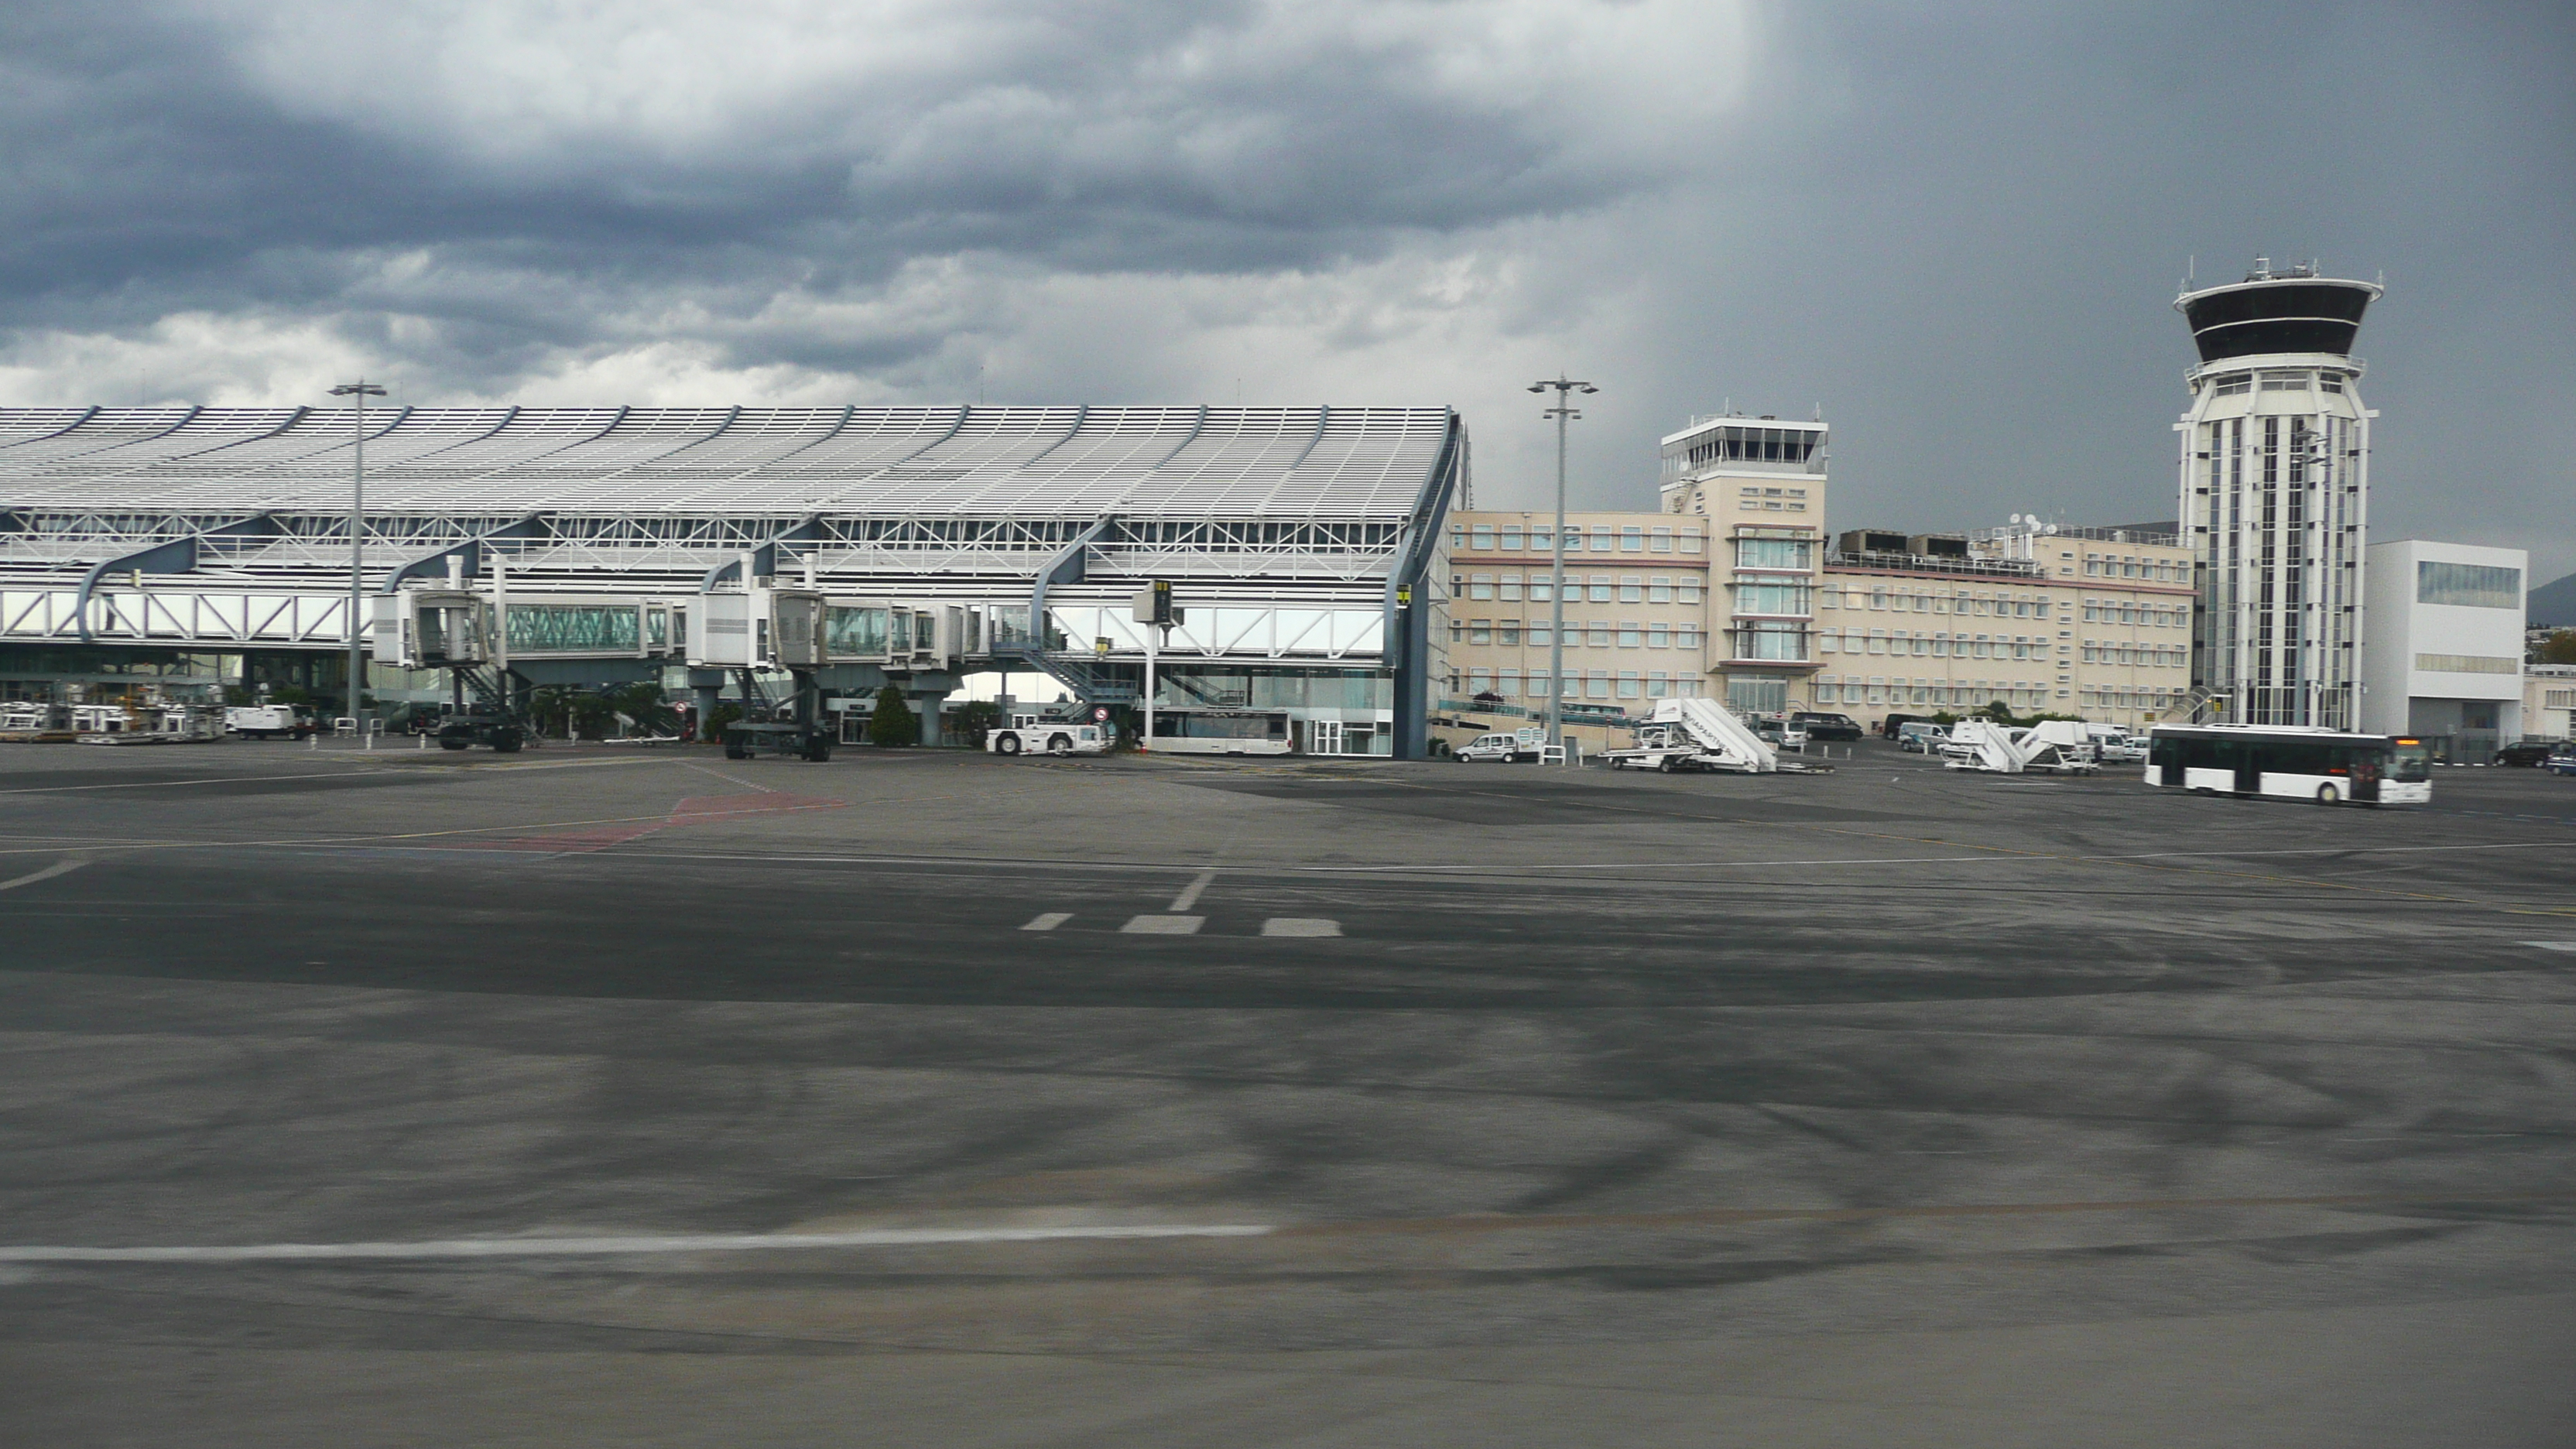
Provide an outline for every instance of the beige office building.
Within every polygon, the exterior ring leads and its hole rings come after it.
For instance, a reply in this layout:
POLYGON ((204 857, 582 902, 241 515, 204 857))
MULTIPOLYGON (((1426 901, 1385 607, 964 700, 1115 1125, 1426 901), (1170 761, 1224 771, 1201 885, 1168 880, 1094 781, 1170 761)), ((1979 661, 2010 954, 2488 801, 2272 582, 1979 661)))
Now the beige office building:
POLYGON ((1813 637, 1820 570, 1825 562, 1826 450, 1831 437, 1824 422, 1730 415, 1693 419, 1690 426, 1662 439, 1660 502, 1668 515, 1708 521, 1714 543, 1711 612, 1713 693, 1741 712, 1774 712, 1805 707, 1819 663, 1813 637))
POLYGON ((1945 538, 1857 530, 1843 535, 1828 560, 1818 598, 1814 707, 1847 713, 1874 727, 1889 714, 1956 711, 2000 700, 2021 713, 2047 711, 2140 728, 2180 706, 2190 687, 2191 559, 2169 529, 2058 528, 2051 532, 2022 525, 1945 538))
MULTIPOLYGON (((1703 522, 1654 513, 1583 512, 1567 514, 1562 615, 1565 633, 1563 699, 1643 714, 1654 699, 1705 693, 1708 661, 1709 534, 1703 522)), ((1434 679, 1444 682, 1443 701, 1462 708, 1487 695, 1507 705, 1544 711, 1550 685, 1555 602, 1553 587, 1554 513, 1459 511, 1448 517, 1445 617, 1434 625, 1447 660, 1434 679)))

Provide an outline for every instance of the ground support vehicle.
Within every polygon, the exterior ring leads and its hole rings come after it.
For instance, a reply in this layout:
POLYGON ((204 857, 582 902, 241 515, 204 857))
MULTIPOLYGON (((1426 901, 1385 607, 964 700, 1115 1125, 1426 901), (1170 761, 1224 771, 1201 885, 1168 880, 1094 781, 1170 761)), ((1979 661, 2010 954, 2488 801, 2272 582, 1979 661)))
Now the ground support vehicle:
POLYGON ((227 732, 255 739, 289 738, 304 739, 314 732, 315 722, 309 710, 301 706, 279 705, 242 706, 224 709, 223 725, 227 732))
POLYGON ((1485 734, 1453 751, 1453 757, 1461 763, 1489 762, 1522 763, 1539 761, 1545 742, 1544 730, 1525 729, 1509 733, 1495 732, 1485 734))
POLYGON ((2312 800, 2321 804, 2416 804, 2430 801, 2430 750, 2418 737, 2371 735, 2297 726, 2159 725, 2153 727, 2145 782, 2163 789, 2312 800))
POLYGON ((1988 720, 1968 719, 1951 726, 1946 740, 1938 748, 1946 768, 2001 773, 2048 773, 2089 774, 2099 770, 2098 758, 2086 728, 2082 721, 2044 720, 2029 727, 2007 727, 1988 720))
POLYGON ((994 726, 988 733, 985 747, 989 752, 1010 756, 1043 751, 1058 756, 1108 753, 1116 744, 1115 730, 1106 721, 1055 719, 1036 713, 1014 713, 1007 724, 994 726))
POLYGON ((2553 746, 2544 742, 2520 742, 2505 746, 2494 753, 2491 763, 2498 766, 2537 767, 2543 765, 2553 752, 2553 746))
POLYGON ((1648 720, 1637 727, 1638 746, 1602 753, 1613 768, 1652 768, 1660 771, 1713 770, 1741 773, 1823 773, 1825 768, 1786 760, 1750 726, 1713 700, 1693 697, 1662 700, 1656 704, 1648 720))
POLYGON ((1948 739, 1947 727, 1921 721, 1912 721, 1901 726, 1897 736, 1897 742, 1901 751, 1930 754, 1936 751, 1941 743, 1948 739))
POLYGON ((723 751, 728 759, 745 759, 768 755, 798 758, 817 763, 829 761, 835 741, 836 729, 823 721, 819 688, 810 670, 789 669, 795 690, 787 701, 772 700, 762 690, 752 668, 735 669, 744 700, 744 716, 725 725, 723 751))
POLYGON ((124 729, 89 731, 78 735, 78 743, 104 745, 136 745, 221 742, 225 734, 220 714, 211 709, 187 704, 151 703, 128 711, 124 729))

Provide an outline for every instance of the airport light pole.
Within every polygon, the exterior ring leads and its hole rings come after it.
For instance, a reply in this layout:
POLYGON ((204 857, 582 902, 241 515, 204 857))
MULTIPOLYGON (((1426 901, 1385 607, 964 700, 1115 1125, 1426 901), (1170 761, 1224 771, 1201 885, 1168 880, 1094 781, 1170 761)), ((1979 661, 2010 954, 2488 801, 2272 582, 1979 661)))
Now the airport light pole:
POLYGON ((1569 405, 1571 393, 1594 394, 1599 390, 1588 382, 1572 380, 1560 373, 1559 379, 1538 381, 1527 388, 1533 393, 1557 392, 1556 405, 1541 414, 1555 419, 1557 434, 1557 480, 1555 526, 1553 535, 1550 696, 1548 714, 1548 742, 1562 752, 1565 745, 1562 722, 1563 678, 1563 566, 1566 522, 1567 422, 1582 415, 1569 405))
POLYGON ((357 726, 363 744, 367 742, 368 718, 361 708, 362 646, 365 621, 363 610, 363 458, 365 401, 368 396, 386 396, 386 388, 361 381, 330 388, 330 395, 351 397, 355 406, 353 493, 349 519, 351 538, 351 565, 347 675, 347 713, 357 726))

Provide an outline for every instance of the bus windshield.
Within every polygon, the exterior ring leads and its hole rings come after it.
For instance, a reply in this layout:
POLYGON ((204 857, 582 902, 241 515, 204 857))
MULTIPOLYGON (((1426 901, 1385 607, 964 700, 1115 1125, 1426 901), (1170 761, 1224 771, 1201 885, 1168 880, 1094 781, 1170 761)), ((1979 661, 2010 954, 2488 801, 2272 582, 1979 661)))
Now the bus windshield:
POLYGON ((2418 739, 2402 738, 2395 741, 2386 779, 2396 783, 2415 783, 2428 781, 2430 760, 2428 748, 2418 739))

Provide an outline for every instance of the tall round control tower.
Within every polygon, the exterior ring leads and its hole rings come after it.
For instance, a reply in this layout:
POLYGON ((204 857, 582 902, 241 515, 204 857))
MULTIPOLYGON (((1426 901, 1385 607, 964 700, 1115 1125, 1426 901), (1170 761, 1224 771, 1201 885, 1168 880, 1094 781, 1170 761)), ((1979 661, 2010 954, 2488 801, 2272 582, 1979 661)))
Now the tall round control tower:
POLYGON ((2209 693, 2214 714, 2224 722, 2358 728, 2370 418, 2356 388, 2364 367, 2350 355, 2365 310, 2384 290, 2374 283, 2321 277, 2305 266, 2277 274, 2261 258, 2243 282, 2183 292, 2174 304, 2191 326, 2201 361, 2186 374, 2193 403, 2179 422, 2182 538, 2196 551, 2200 604, 2194 630, 2193 681, 2209 693))

